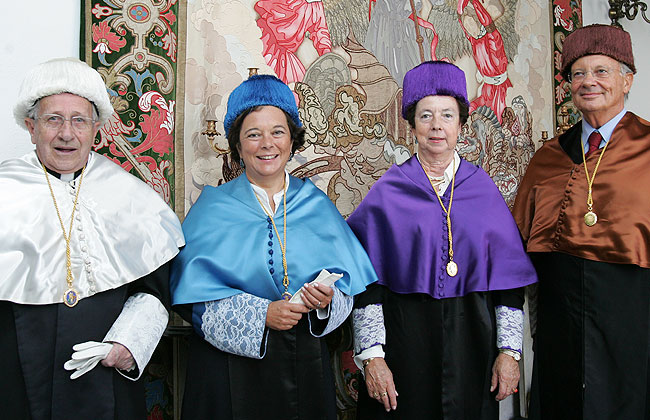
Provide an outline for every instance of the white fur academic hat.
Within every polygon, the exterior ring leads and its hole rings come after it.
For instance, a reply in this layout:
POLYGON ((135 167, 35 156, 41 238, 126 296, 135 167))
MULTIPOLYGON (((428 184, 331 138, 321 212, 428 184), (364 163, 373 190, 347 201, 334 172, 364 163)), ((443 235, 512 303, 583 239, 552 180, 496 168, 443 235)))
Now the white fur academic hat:
POLYGON ((106 86, 100 74, 86 63, 75 58, 57 58, 40 64, 30 70, 27 74, 21 86, 18 99, 14 107, 14 116, 19 126, 26 128, 24 121, 30 108, 40 99, 47 96, 63 93, 71 93, 82 97, 90 101, 96 107, 101 125, 105 123, 114 111, 110 101, 106 86))

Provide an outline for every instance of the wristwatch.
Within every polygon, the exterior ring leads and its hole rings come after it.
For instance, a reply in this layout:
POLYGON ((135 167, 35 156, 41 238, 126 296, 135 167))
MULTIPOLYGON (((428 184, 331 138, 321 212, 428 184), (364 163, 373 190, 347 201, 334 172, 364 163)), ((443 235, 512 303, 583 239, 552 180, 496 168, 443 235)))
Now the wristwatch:
POLYGON ((499 352, 507 355, 512 357, 515 361, 519 362, 521 360, 521 356, 520 352, 511 349, 505 348, 501 348, 500 347, 499 352))
POLYGON ((370 362, 375 359, 375 357, 372 357, 365 359, 362 361, 362 365, 364 369, 365 371, 365 369, 370 362))

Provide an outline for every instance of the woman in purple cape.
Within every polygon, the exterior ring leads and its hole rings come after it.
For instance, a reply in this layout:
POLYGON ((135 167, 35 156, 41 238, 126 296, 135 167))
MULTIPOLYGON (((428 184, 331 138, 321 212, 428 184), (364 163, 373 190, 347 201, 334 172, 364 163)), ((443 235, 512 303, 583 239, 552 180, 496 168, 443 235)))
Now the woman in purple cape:
POLYGON ((357 298, 353 315, 355 338, 355 361, 364 373, 367 392, 359 392, 357 419, 498 419, 498 402, 517 391, 523 331, 524 286, 536 282, 535 272, 524 251, 518 231, 507 206, 494 183, 485 172, 460 158, 455 148, 462 125, 467 121, 469 105, 464 72, 452 64, 437 61, 423 63, 409 71, 404 78, 402 115, 409 123, 418 145, 418 153, 402 165, 391 167, 372 188, 348 222, 368 253, 380 280, 357 298))

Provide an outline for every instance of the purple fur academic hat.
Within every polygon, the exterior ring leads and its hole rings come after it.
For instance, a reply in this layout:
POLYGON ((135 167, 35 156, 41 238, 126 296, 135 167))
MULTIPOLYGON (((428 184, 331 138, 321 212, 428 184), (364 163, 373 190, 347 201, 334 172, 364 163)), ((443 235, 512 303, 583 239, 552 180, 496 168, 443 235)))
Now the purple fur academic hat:
POLYGON ((427 61, 415 67, 407 72, 404 78, 403 86, 402 107, 402 117, 406 119, 407 109, 418 101, 427 96, 450 96, 455 98, 469 107, 469 102, 467 96, 466 80, 464 72, 456 66, 450 63, 442 61, 427 61))
POLYGON ((224 120, 224 127, 227 135, 232 125, 238 116, 244 111, 253 107, 267 105, 274 106, 281 109, 287 113, 298 127, 302 127, 294 95, 290 88, 283 82, 275 76, 269 75, 255 75, 250 77, 233 90, 228 98, 227 107, 227 111, 224 120))

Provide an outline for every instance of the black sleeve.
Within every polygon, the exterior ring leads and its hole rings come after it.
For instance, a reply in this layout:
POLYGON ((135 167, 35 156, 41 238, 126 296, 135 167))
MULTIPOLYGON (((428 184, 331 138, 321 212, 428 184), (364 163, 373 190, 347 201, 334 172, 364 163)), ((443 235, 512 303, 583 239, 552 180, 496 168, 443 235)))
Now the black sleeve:
POLYGON ((185 321, 191 324, 192 324, 192 317, 193 305, 195 304, 189 303, 188 304, 176 305, 172 309, 185 321))
POLYGON ((167 262, 151 273, 133 282, 129 283, 128 294, 130 296, 139 293, 148 293, 158 298, 168 312, 171 310, 171 296, 169 286, 169 267, 171 262, 167 262))
POLYGON ((364 307, 372 304, 376 304, 383 303, 386 290, 386 287, 377 283, 373 283, 367 286, 366 291, 356 296, 354 300, 354 309, 364 307))
POLYGON ((513 308, 519 309, 523 309, 524 302, 525 298, 525 286, 520 288, 512 289, 495 291, 493 294, 494 303, 495 307, 500 305, 507 306, 513 308))

